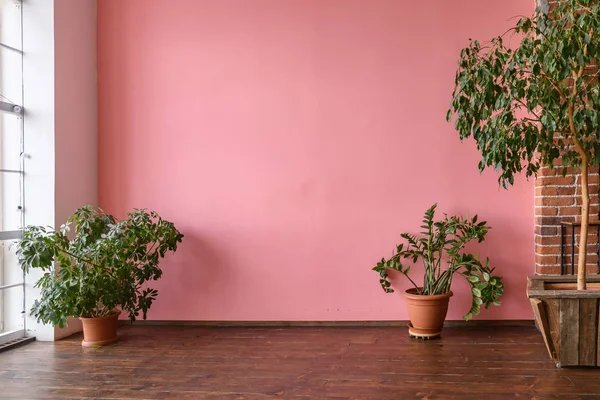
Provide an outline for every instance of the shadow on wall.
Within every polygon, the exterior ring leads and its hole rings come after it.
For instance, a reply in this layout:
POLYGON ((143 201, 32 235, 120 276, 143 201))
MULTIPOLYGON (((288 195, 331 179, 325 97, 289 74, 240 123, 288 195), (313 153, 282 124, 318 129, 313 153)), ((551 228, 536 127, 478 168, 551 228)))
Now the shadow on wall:
MULTIPOLYGON (((524 224, 513 216, 506 217, 498 215, 498 218, 494 218, 495 222, 486 242, 482 243, 482 254, 488 254, 499 275, 503 277, 505 291, 501 300, 503 304, 499 307, 495 307, 494 319, 515 319, 514 310, 522 306, 523 301, 528 303, 526 292, 527 281, 524 275, 533 275, 532 265, 534 260, 532 255, 525 246, 519 246, 515 244, 526 242, 529 246, 533 246, 533 241, 531 237, 531 226, 524 224), (494 247, 493 253, 487 250, 494 247)), ((532 319, 531 309, 526 309, 528 313, 532 319)), ((479 319, 487 319, 482 315, 479 319)))
MULTIPOLYGON (((482 308, 481 313, 474 319, 515 319, 514 310, 521 307, 526 298, 526 286, 527 282, 523 275, 532 274, 531 267, 533 261, 531 253, 520 250, 523 248, 514 243, 531 242, 531 232, 527 230, 530 226, 525 226, 504 213, 496 215, 489 211, 479 213, 483 220, 487 220, 491 227, 485 241, 481 243, 475 243, 465 249, 474 254, 479 253, 483 261, 488 256, 491 264, 495 269, 495 273, 503 278, 504 288, 504 294, 501 298, 502 305, 498 307, 492 307, 487 310, 482 308)), ((457 277, 453 283, 454 299, 455 305, 458 312, 462 311, 467 312, 470 306, 471 298, 468 286, 462 277, 457 277)))
POLYGON ((182 319, 181 315, 192 315, 202 313, 203 309, 210 309, 212 304, 202 299, 218 297, 218 293, 222 292, 227 286, 231 274, 225 251, 219 251, 217 246, 195 232, 181 231, 185 236, 176 253, 166 256, 162 266, 164 279, 155 284, 159 291, 159 295, 149 314, 149 319, 165 320, 182 319), (201 294, 191 296, 190 293, 201 294))

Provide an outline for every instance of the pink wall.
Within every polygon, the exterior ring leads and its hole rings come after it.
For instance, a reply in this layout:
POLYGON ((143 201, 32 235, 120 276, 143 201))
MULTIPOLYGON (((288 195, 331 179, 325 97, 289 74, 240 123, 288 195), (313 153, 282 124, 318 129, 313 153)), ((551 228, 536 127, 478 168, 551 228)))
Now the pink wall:
POLYGON ((55 157, 56 183, 55 198, 56 209, 55 214, 56 226, 60 226, 81 204, 97 204, 98 198, 98 158, 97 69, 96 0, 54 0, 55 88, 55 157))
MULTIPOLYGON (((482 249, 505 277, 506 293, 503 307, 482 312, 481 319, 528 319, 532 316, 525 294, 525 277, 533 272, 533 183, 521 180, 509 191, 499 190, 494 172, 478 173, 479 156, 473 144, 461 144, 445 118, 452 88, 457 55, 469 37, 486 39, 505 30, 511 16, 532 12, 532 0, 321 1, 100 0, 98 6, 99 126, 99 187, 101 207, 119 215, 134 207, 150 207, 176 223, 186 236, 179 252, 164 263, 164 277, 157 285, 161 293, 149 315, 151 319, 186 320, 367 320, 408 319, 400 295, 384 295, 371 268, 382 255, 389 255, 403 230, 417 232, 423 211, 437 200, 441 211, 478 213, 494 227, 482 249)), ((471 303, 458 278, 448 319, 460 319, 471 303)))
MULTIPOLYGON (((54 0, 54 98, 55 132, 54 149, 55 163, 54 220, 57 227, 64 223, 77 207, 87 204, 98 204, 98 125, 97 102, 98 98, 97 85, 97 57, 96 0, 54 0)), ((81 322, 73 317, 66 328, 55 327, 55 339, 62 338, 81 330, 81 322)))

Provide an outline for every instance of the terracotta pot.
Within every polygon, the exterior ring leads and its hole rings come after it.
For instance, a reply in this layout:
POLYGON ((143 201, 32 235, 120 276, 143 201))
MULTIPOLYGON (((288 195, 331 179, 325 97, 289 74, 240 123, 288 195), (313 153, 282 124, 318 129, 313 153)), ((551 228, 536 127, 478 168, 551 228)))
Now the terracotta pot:
POLYGON ((120 311, 105 317, 95 318, 88 318, 80 317, 79 319, 82 321, 84 338, 82 342, 82 346, 87 347, 107 345, 118 341, 117 328, 118 318, 120 314, 120 311))
POLYGON ((453 294, 451 291, 445 294, 437 295, 419 295, 416 288, 406 290, 403 294, 406 301, 410 321, 409 326, 409 335, 421 338, 435 338, 440 336, 448 308, 449 299, 453 294))

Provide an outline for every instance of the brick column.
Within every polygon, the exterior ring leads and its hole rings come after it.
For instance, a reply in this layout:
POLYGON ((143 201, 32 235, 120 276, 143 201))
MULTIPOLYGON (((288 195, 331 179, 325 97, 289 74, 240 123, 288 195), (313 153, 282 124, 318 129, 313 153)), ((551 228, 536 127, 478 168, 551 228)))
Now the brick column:
MULTIPOLYGON (((540 171, 535 183, 535 274, 560 274, 560 222, 580 222, 581 206, 581 196, 580 178, 577 172, 570 168, 566 176, 562 177, 562 168, 543 167, 540 171)), ((589 180, 590 198, 590 221, 599 221, 599 200, 600 176, 597 168, 591 168, 589 180)), ((595 273, 597 269, 598 236, 596 227, 590 227, 588 239, 588 253, 587 264, 589 273, 595 273)), ((571 241, 570 227, 566 230, 565 241, 565 254, 564 261, 570 272, 571 258, 571 241)), ((578 258, 579 228, 575 229, 575 271, 576 273, 578 258)))
MULTIPOLYGON (((569 167, 566 176, 562 176, 562 166, 559 162, 556 167, 542 167, 535 182, 535 274, 559 274, 561 262, 560 255, 560 222, 580 222, 581 208, 581 192, 579 172, 569 167)), ((589 184, 590 198, 590 222, 599 221, 599 188, 600 178, 598 168, 590 168, 589 184)), ((590 227, 588 231, 588 252, 587 261, 588 273, 596 273, 598 260, 598 240, 597 227, 590 227)), ((570 227, 566 227, 564 236, 565 250, 564 262, 570 274, 572 244, 570 227)), ((559 0, 534 0, 535 5, 546 11, 550 10, 559 0)), ((574 268, 576 274, 578 259, 579 228, 575 228, 575 251, 574 268)), ((598 68, 594 66, 589 68, 598 68)))

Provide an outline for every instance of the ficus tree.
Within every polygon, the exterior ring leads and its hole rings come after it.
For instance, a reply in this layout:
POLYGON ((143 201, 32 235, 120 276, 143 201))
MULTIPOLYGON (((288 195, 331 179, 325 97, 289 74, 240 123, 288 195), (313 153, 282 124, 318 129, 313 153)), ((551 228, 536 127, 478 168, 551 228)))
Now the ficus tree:
POLYGON ((581 173, 582 200, 577 285, 578 291, 586 288, 586 258, 590 200, 588 182, 589 167, 600 164, 600 136, 598 130, 600 119, 600 91, 596 58, 600 51, 600 7, 596 0, 563 0, 550 10, 538 8, 532 17, 521 17, 512 29, 486 43, 473 40, 460 53, 451 105, 447 115, 449 121, 453 119, 461 140, 473 137, 482 156, 479 166, 480 171, 490 166, 500 172, 499 182, 506 188, 514 183, 514 175, 524 171, 527 177, 536 175, 541 166, 553 164, 560 159, 564 175, 570 166, 581 173))

